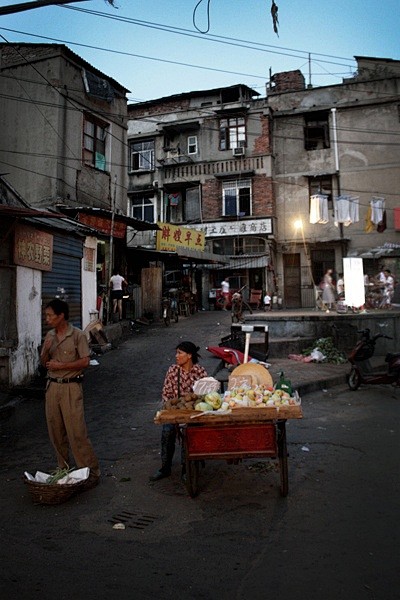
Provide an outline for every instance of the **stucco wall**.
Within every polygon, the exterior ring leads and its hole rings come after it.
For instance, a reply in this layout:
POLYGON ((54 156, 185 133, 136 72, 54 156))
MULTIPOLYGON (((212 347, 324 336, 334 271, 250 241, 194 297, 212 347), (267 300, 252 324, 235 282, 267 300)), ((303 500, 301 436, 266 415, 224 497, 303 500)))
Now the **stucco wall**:
POLYGON ((42 275, 41 271, 31 269, 24 267, 17 267, 16 272, 16 309, 17 320, 18 342, 17 348, 10 354, 10 386, 14 386, 19 385, 33 377, 37 370, 39 362, 39 356, 38 349, 41 343, 41 287, 42 275))
POLYGON ((90 249, 94 249, 94 271, 86 270, 85 267, 85 258, 82 259, 82 328, 84 329, 90 321, 90 311, 96 309, 97 294, 96 279, 97 246, 97 238, 91 237, 86 237, 84 247, 90 249))

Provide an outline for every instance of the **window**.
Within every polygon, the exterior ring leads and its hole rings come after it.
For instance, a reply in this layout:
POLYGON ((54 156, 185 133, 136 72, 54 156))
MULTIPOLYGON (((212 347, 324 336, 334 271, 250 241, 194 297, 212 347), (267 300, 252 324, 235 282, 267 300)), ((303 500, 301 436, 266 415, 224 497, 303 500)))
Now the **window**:
POLYGON ((246 254, 261 254, 266 252, 266 240, 255 236, 238 236, 234 238, 220 238, 212 241, 212 252, 221 255, 236 256, 246 254))
POLYGON ((220 127, 219 131, 220 141, 219 146, 220 150, 226 150, 241 147, 246 147, 246 134, 245 119, 242 117, 232 117, 228 118, 224 118, 220 119, 220 127))
POLYGON ((168 222, 172 223, 195 222, 201 220, 200 201, 200 189, 198 185, 196 187, 179 190, 172 190, 167 193, 164 198, 166 203, 166 218, 168 222))
POLYGON ((329 131, 329 112, 316 112, 305 115, 305 125, 304 129, 305 149, 310 151, 320 149, 330 148, 329 131))
POLYGON ((94 167, 97 169, 104 171, 106 170, 106 143, 107 127, 106 125, 92 119, 91 117, 85 116, 84 123, 83 146, 83 160, 84 164, 94 167))
POLYGON ((223 188, 222 192, 223 198, 223 216, 251 216, 251 179, 245 179, 241 180, 223 182, 223 188))
POLYGON ((198 150, 197 143, 197 136, 188 136, 187 142, 188 154, 197 154, 198 150))
POLYGON ((154 139, 149 140, 145 140, 133 142, 130 143, 130 170, 132 171, 143 170, 150 171, 154 170, 154 139))
POLYGON ((154 215, 154 206, 152 197, 140 196, 134 196, 131 200, 131 217, 153 223, 155 222, 154 215))
POLYGON ((331 210, 333 207, 332 184, 332 178, 329 174, 325 176, 318 176, 309 178, 309 195, 310 197, 317 194, 325 194, 328 198, 328 206, 331 210))

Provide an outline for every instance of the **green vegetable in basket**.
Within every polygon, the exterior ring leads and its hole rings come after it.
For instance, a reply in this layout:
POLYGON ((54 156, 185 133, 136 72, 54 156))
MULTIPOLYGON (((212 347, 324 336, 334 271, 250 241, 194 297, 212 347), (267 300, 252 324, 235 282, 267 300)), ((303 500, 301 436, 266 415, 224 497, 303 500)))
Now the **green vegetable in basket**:
POLYGON ((49 477, 47 478, 46 483, 51 485, 55 484, 61 479, 70 473, 73 469, 67 468, 62 468, 58 467, 55 471, 51 473, 49 477))

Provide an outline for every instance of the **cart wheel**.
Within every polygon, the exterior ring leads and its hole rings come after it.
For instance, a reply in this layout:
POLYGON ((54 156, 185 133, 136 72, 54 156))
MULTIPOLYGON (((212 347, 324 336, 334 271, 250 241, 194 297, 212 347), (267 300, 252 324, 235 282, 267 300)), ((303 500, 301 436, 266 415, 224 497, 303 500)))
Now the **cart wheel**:
POLYGON ((199 464, 199 460, 192 460, 186 459, 186 487, 189 494, 192 498, 196 497, 198 493, 198 486, 199 464))
POLYGON ((287 451, 286 434, 285 423, 280 422, 282 423, 278 423, 278 451, 280 471, 280 486, 281 496, 286 497, 288 493, 288 472, 287 451))
POLYGON ((350 389, 350 390, 355 391, 358 389, 361 383, 361 378, 360 373, 355 369, 353 367, 348 377, 347 382, 350 389))

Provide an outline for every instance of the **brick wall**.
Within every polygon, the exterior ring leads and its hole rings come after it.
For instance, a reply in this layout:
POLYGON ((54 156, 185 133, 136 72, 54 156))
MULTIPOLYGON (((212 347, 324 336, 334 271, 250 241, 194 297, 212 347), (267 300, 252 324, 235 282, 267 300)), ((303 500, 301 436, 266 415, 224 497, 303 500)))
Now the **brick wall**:
POLYGON ((260 115, 261 129, 261 135, 256 138, 254 145, 254 154, 271 154, 271 141, 270 120, 268 116, 264 115, 260 115))
POLYGON ((202 186, 202 200, 203 218, 206 220, 215 220, 221 218, 222 214, 222 195, 220 182, 214 178, 210 178, 205 181, 202 186))
POLYGON ((275 93, 280 93, 288 91, 297 91, 305 89, 305 80, 303 75, 300 70, 296 70, 292 71, 284 72, 274 74, 271 78, 271 87, 270 92, 275 93))

